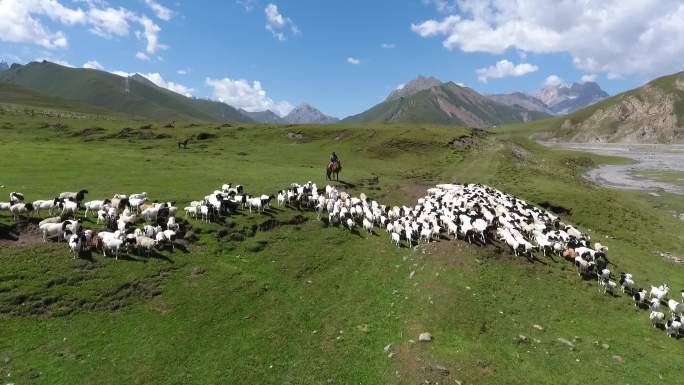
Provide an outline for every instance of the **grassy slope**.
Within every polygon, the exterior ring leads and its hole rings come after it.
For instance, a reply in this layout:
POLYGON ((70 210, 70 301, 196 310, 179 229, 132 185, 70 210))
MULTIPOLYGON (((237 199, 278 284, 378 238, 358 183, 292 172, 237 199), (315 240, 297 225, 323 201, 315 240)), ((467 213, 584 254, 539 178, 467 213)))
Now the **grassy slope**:
POLYGON ((155 119, 191 119, 205 121, 240 121, 249 120, 233 108, 222 103, 191 99, 156 86, 146 79, 141 80, 129 79, 129 94, 124 94, 124 78, 104 71, 65 67, 49 62, 35 62, 0 73, 0 81, 17 85, 55 97, 71 100, 115 112, 155 119))
MULTIPOLYGON (((451 83, 440 86, 439 91, 429 90, 420 91, 412 96, 387 100, 362 113, 345 119, 348 123, 377 123, 402 121, 400 122, 419 123, 430 122, 435 124, 458 125, 464 125, 463 121, 456 116, 452 116, 444 112, 436 100, 435 91, 446 102, 481 119, 491 125, 521 122, 522 118, 520 113, 521 109, 494 102, 478 94, 472 90, 460 87, 451 83)), ((530 119, 539 119, 549 116, 546 114, 530 110, 529 115, 530 119)))
MULTIPOLYGON (((1 357, 0 374, 17 383, 163 384, 186 383, 320 383, 409 384, 433 380, 441 383, 516 384, 659 383, 672 383, 679 378, 683 345, 648 327, 647 313, 635 311, 628 300, 598 294, 593 283, 581 282, 566 264, 545 259, 533 265, 492 248, 481 249, 458 242, 442 242, 413 250, 392 248, 386 236, 372 237, 324 227, 313 218, 300 226, 285 226, 247 238, 244 242, 217 241, 219 226, 197 224, 202 236, 187 254, 179 252, 159 258, 117 262, 94 255, 93 261, 71 261, 63 245, 41 245, 28 249, 0 248, 1 357), (426 329, 436 337, 432 344, 410 343, 426 329), (575 352, 554 340, 577 336, 575 352), (514 342, 519 333, 540 340, 526 345, 514 342), (389 360, 381 349, 392 342, 397 355, 389 360), (24 302, 46 313, 25 316, 24 302), (430 369, 438 364, 450 369, 448 377, 430 369), (193 276, 193 267, 200 267, 206 273, 193 276), (594 346, 593 341, 610 344, 608 349, 594 346)), ((421 186, 452 180, 488 183, 536 203, 547 201, 573 209, 569 219, 602 241, 607 234, 616 271, 632 271, 640 282, 668 282, 676 289, 684 287, 681 269, 652 255, 655 250, 684 254, 680 235, 684 227, 648 195, 595 188, 580 177, 585 168, 610 159, 570 152, 546 150, 525 139, 543 124, 501 128, 473 150, 453 151, 445 144, 464 133, 463 129, 425 126, 353 126, 299 127, 305 138, 297 142, 287 138, 287 127, 184 127, 173 134, 185 136, 202 131, 218 134, 217 138, 193 144, 188 151, 178 152, 172 139, 88 141, 70 134, 96 125, 114 133, 130 122, 69 120, 65 131, 54 132, 41 118, 1 116, 0 152, 12 155, 0 158, 2 191, 24 191, 33 199, 85 186, 93 198, 143 190, 160 199, 196 200, 225 181, 245 184, 251 192, 271 192, 293 181, 313 180, 322 184, 322 167, 329 152, 335 149, 345 163, 343 178, 371 196, 390 203, 407 203, 407 196, 423 192, 421 186)), ((264 218, 237 217, 237 228, 260 223, 264 218)), ((295 212, 277 211, 274 216, 287 221, 295 212)), ((0 224, 12 223, 5 215, 0 215, 0 224)))

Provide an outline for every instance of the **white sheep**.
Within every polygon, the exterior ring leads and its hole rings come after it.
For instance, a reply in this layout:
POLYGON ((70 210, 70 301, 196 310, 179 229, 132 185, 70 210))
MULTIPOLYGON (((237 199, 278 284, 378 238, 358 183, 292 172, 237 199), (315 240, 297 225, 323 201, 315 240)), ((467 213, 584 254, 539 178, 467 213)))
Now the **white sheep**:
POLYGON ((660 301, 662 301, 667 295, 669 291, 669 287, 665 284, 660 285, 662 286, 657 287, 651 286, 650 294, 650 298, 654 298, 660 301))
POLYGON ((79 256, 82 249, 82 241, 81 236, 77 234, 72 234, 74 235, 71 235, 68 241, 68 245, 71 250, 73 254, 73 258, 75 259, 79 256))
POLYGON ((655 328, 663 323, 665 316, 662 312, 655 311, 651 311, 649 318, 652 325, 655 328))
POLYGON ((682 316, 684 312, 684 303, 680 303, 672 299, 669 299, 667 303, 673 318, 678 316, 682 316))
POLYGON ((38 200, 33 202, 33 207, 37 215, 40 216, 40 210, 48 210, 48 215, 52 215, 53 208, 54 209, 58 207, 58 201, 57 199, 53 199, 51 200, 38 200))
POLYGON ((21 216, 25 216, 33 211, 33 207, 32 203, 16 203, 11 206, 9 211, 12 213, 14 220, 16 220, 21 216))

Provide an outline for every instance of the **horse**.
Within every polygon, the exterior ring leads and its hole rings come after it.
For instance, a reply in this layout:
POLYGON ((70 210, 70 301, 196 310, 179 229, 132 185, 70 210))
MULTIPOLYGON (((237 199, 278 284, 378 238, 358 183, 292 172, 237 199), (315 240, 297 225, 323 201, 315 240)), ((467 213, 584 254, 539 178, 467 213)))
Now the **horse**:
POLYGON ((178 147, 180 150, 182 146, 183 149, 187 149, 187 144, 188 146, 189 139, 186 139, 183 141, 178 140, 178 147))
POLYGON ((332 180, 332 176, 334 173, 336 181, 339 181, 339 173, 340 173, 342 169, 342 165, 340 160, 335 160, 337 161, 331 162, 329 163, 326 169, 327 180, 332 180))

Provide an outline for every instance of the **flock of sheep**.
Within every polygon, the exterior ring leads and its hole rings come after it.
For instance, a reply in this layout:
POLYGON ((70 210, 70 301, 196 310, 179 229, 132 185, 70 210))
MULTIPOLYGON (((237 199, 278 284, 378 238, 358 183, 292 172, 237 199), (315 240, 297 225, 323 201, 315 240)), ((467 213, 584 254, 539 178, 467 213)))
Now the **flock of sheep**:
POLYGON ((149 256, 154 248, 170 246, 173 250, 177 233, 180 229, 180 224, 176 220, 175 216, 177 209, 174 202, 155 203, 149 202, 148 193, 126 195, 116 194, 111 199, 84 201, 87 190, 76 192, 64 192, 54 199, 25 202, 24 194, 16 192, 10 193, 10 202, 0 202, 0 211, 9 211, 16 221, 21 216, 41 215, 41 211, 47 211, 48 215, 60 214, 43 220, 37 225, 44 242, 49 240, 66 241, 75 259, 84 252, 91 250, 101 251, 104 256, 110 255, 118 259, 119 255, 132 249, 149 256), (102 224, 107 230, 99 231, 85 229, 79 215, 81 209, 84 209, 83 216, 96 215, 98 224, 102 224))
MULTIPOLYGON (((441 184, 429 189, 426 196, 419 199, 415 206, 398 206, 390 207, 368 199, 363 193, 356 197, 329 185, 320 190, 312 181, 301 185, 295 183, 273 195, 252 196, 245 194, 243 186, 227 183, 200 200, 191 202, 184 210, 187 216, 213 223, 242 210, 261 214, 272 205, 274 199, 279 207, 287 206, 302 210, 316 211, 319 220, 326 215, 328 226, 342 226, 354 232, 358 226, 372 235, 376 227, 386 231, 394 244, 410 246, 442 239, 461 239, 481 245, 497 242, 508 247, 513 254, 535 259, 535 254, 562 256, 574 265, 580 277, 596 279, 603 292, 614 293, 618 287, 633 298, 635 306, 650 309, 650 319, 653 327, 662 326, 670 337, 678 337, 684 333, 684 290, 681 303, 668 297, 670 289, 665 283, 648 291, 637 287, 633 275, 621 272, 616 283, 608 267, 607 247, 597 243, 590 245, 590 237, 570 225, 564 223, 556 216, 515 197, 490 187, 477 184, 441 184), (665 303, 669 309, 671 320, 661 311, 661 303, 665 303)), ((52 200, 24 203, 23 194, 10 193, 10 203, 0 203, 0 210, 9 210, 16 218, 32 211, 60 210, 60 216, 46 219, 39 224, 44 238, 68 239, 68 243, 75 256, 87 245, 115 256, 133 246, 148 253, 155 247, 166 244, 172 247, 179 226, 175 218, 177 209, 174 202, 150 203, 146 193, 126 195, 117 194, 110 199, 82 203, 87 216, 89 212, 97 213, 97 223, 103 223, 110 231, 83 230, 79 220, 61 219, 70 216, 76 217, 86 190, 75 193, 63 193, 52 200), (134 228, 138 221, 145 222, 142 227, 134 228)))

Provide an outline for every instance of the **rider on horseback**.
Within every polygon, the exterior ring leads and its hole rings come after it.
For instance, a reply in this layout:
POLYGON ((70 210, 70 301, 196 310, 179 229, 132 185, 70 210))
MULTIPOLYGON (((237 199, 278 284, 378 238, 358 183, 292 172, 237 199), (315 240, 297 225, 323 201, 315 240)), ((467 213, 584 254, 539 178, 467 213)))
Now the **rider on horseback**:
POLYGON ((332 152, 330 159, 330 163, 331 165, 339 160, 339 159, 336 153, 334 152, 332 152))

